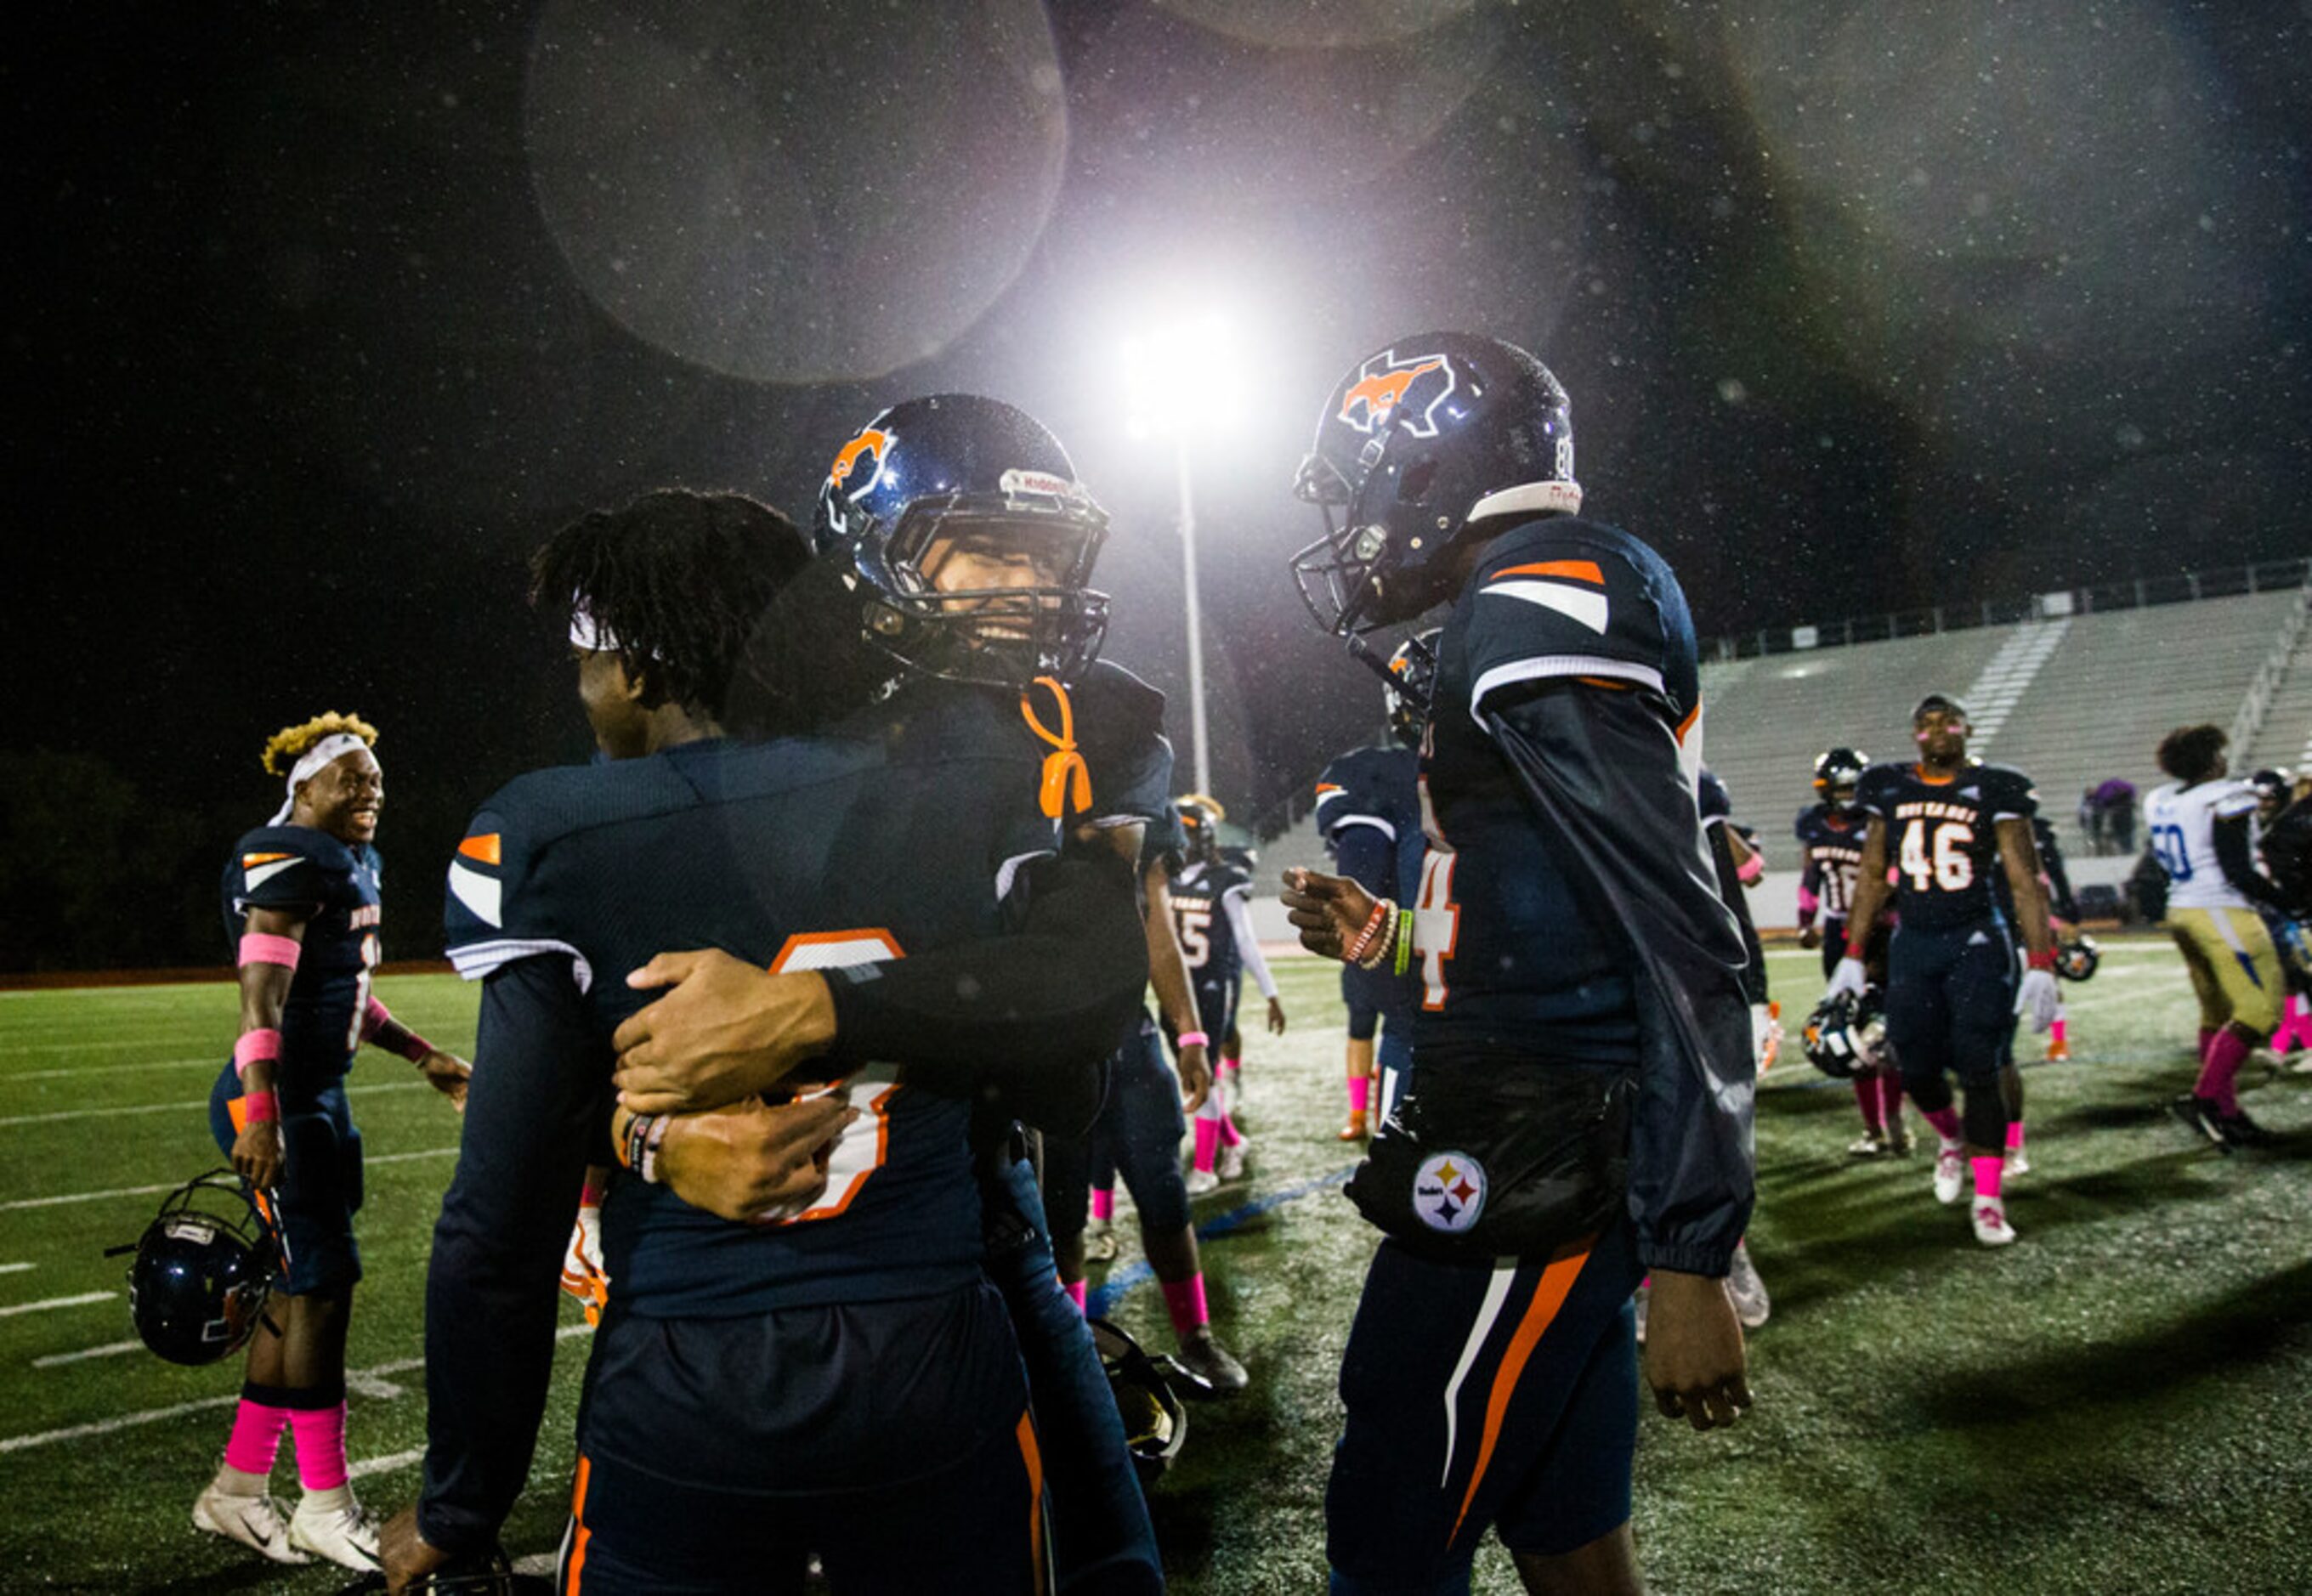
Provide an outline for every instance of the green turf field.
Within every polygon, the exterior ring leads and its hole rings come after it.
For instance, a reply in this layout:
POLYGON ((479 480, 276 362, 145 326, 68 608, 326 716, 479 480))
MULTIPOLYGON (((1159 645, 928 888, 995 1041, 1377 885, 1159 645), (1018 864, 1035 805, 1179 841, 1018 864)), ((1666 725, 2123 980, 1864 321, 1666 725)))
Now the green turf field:
MULTIPOLYGON (((1927 1191, 1928 1162, 1850 1164, 1852 1098, 1791 1054, 1765 1084, 1758 1119, 1761 1201, 1751 1243, 1775 1299, 1773 1320, 1752 1339, 1753 1417, 1731 1434, 1699 1436, 1648 1416, 1639 1460, 1637 1530, 1658 1592, 2306 1592, 2312 1575, 2312 1077, 2283 1077, 2250 1093, 2250 1110, 2294 1137, 2281 1150, 2229 1159, 2193 1144, 2160 1107, 2187 1080, 2194 1016, 2179 963, 2163 942, 2112 942, 2098 977, 2072 998, 2074 1062, 2028 1069, 2033 1173, 2010 1187, 2019 1245, 1991 1254, 1927 1191)), ((134 1238, 164 1189, 214 1162, 202 1106, 233 1028, 232 989, 223 984, 0 994, 0 1485, 12 1509, 0 1533, 0 1591, 334 1592, 337 1570, 278 1570, 188 1527, 189 1504, 215 1466, 240 1376, 234 1365, 175 1370, 135 1346, 114 1243, 134 1238)), ((1337 1413, 1332 1382, 1371 1239, 1338 1193, 1341 1015, 1329 967, 1282 962, 1292 1035, 1251 1039, 1243 1122, 1255 1141, 1252 1177, 1200 1201, 1208 1280, 1219 1330, 1253 1372, 1254 1390, 1232 1405, 1196 1408, 1186 1455, 1153 1500, 1175 1591, 1222 1596, 1323 1590, 1321 1496, 1337 1413)), ((365 1499, 389 1512, 409 1499, 423 1438, 422 1272, 433 1215, 454 1159, 456 1120, 398 1059, 369 1052, 352 1083, 371 1161, 363 1234, 369 1271, 354 1317, 352 1440, 365 1499)), ((583 1335, 574 1307, 529 1498, 506 1536, 517 1554, 544 1553, 558 1539, 583 1335)), ((474 994, 449 977, 381 981, 393 1009, 447 1047, 471 1044, 474 994)), ((1126 1204, 1113 1316, 1156 1348, 1169 1345, 1160 1298, 1137 1270, 1126 1204)), ((1814 954, 1772 955, 1777 996, 1801 1016, 1821 985, 1814 954)), ((1478 1590, 1516 1589, 1503 1557, 1480 1557, 1478 1590)), ((294 1496, 286 1446, 276 1487, 294 1496)))

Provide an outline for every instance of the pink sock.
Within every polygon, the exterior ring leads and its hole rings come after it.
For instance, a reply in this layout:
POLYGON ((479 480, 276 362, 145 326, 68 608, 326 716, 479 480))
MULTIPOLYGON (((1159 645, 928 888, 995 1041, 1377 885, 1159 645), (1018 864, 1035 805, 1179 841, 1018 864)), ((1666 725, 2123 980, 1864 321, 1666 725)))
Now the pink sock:
POLYGON ((1945 1146, 1957 1146, 1962 1139, 1961 1121, 1957 1110, 1948 1106, 1943 1110, 1922 1112, 1922 1116, 1936 1131, 1945 1146))
POLYGON ((1371 1077, 1362 1075, 1350 1078, 1347 1082, 1348 1095, 1352 1112, 1362 1115, 1367 1112, 1370 1098, 1371 1077))
POLYGON ((2229 1025, 2217 1032, 2205 1054, 2203 1065, 2194 1091, 2196 1095, 2215 1100, 2220 1112, 2227 1116, 2239 1112, 2235 1080, 2254 1044, 2229 1025))
POLYGON ((301 1484, 306 1491, 328 1490, 346 1485, 348 1478, 346 1435, 346 1404, 342 1400, 327 1408, 291 1410, 289 1417, 295 1437, 296 1459, 301 1484))
POLYGON ((1879 1083, 1867 1075, 1856 1077, 1852 1083, 1854 1092, 1867 1130, 1874 1136, 1880 1134, 1884 1129, 1885 1122, 1880 1108, 1879 1083))
POLYGON ((1883 1068, 1879 1079, 1881 1122, 1890 1127, 1897 1124, 1903 1098, 1903 1088, 1899 1072, 1892 1068, 1883 1068))
POLYGON ((2025 1126, 2021 1119, 2009 1121, 2006 1129, 2005 1146, 2009 1152, 2020 1152, 2025 1144, 2025 1126))
POLYGON ((2001 1194, 2004 1159, 1999 1156, 1975 1156, 1970 1159, 1975 1195, 1978 1199, 1985 1198, 1997 1199, 2001 1194))
POLYGON ((1114 1187, 1092 1187, 1090 1195, 1090 1214, 1094 1220, 1105 1223, 1112 1221, 1115 1205, 1114 1187))
POLYGON ((223 1458, 225 1463, 233 1469, 257 1476, 269 1475, 275 1464, 280 1439, 291 1418, 290 1409, 258 1403, 245 1396, 241 1399, 223 1458))
POLYGON ((1232 1117, 1224 1113, 1219 1122, 1219 1137, 1221 1144, 1225 1147, 1236 1147, 1245 1139, 1233 1122, 1232 1117))
POLYGON ((1220 1139, 1220 1120, 1207 1119, 1200 1114, 1194 1123, 1194 1169, 1210 1173, 1214 1170, 1217 1148, 1220 1139))
POLYGON ((2291 994, 2285 998, 2283 1005, 2283 1023, 2272 1040, 2276 1050, 2283 1050, 2291 1044, 2301 1045, 2312 1042, 2312 1035, 2308 1035, 2308 1017, 2304 999, 2299 996, 2291 994))
POLYGON ((1063 1286, 1065 1293, 1082 1313, 1087 1308, 1088 1294, 1087 1282, 1082 1278, 1073 1282, 1063 1281, 1063 1286))
POLYGON ((2053 1043, 2059 1046, 2064 1044, 2067 1040, 2067 1018, 2059 1016, 2052 1023, 2050 1033, 2053 1043))
POLYGON ((1177 1334, 1184 1335, 1209 1322, 1209 1314, 1203 1276, 1200 1272, 1185 1281, 1160 1281, 1171 1323, 1177 1334))

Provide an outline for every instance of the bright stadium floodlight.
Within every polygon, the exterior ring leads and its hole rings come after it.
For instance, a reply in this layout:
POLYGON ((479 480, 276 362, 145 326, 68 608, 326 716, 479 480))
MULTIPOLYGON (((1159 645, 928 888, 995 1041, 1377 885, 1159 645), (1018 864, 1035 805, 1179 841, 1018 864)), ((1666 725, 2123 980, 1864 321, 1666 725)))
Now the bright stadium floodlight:
POLYGON ((1136 440, 1169 439, 1175 449, 1184 580, 1192 761, 1195 791, 1211 793, 1191 449, 1192 440, 1237 423, 1246 397, 1245 376, 1238 353, 1229 344, 1229 321, 1224 312, 1208 309, 1164 318, 1121 345, 1127 434, 1136 440))

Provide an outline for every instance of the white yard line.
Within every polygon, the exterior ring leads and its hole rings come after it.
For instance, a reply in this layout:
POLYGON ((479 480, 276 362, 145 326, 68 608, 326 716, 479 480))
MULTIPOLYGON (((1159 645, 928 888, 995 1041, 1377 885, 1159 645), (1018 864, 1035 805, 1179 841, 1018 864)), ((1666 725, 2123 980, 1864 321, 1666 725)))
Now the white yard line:
POLYGON ((18 1073, 0 1070, 0 1084, 12 1085, 22 1082, 57 1078, 78 1079, 99 1075, 110 1075, 199 1066, 215 1072, 221 1070, 229 1053, 221 1052, 215 1055, 195 1058, 176 1058, 134 1064, 99 1065, 46 1068, 18 1073))
MULTIPOLYGON (((209 1105, 206 1098, 198 1103, 135 1105, 81 1109, 0 1118, 0 1128, 99 1118, 167 1112, 183 1113, 206 1112, 209 1105)), ((345 1087, 347 1096, 435 1089, 423 1079, 345 1087)))
POLYGON ((0 1274, 14 1273, 27 1271, 37 1266, 31 1262, 17 1262, 13 1263, 0 1264, 0 1274))
MULTIPOLYGON (((228 1394, 171 1405, 48 1431, 0 1438, 0 1455, 65 1442, 84 1439, 192 1413, 232 1406, 240 1400, 238 1391, 228 1394)), ((423 1356, 391 1361, 347 1374, 348 1382, 421 1370, 425 1365, 423 1356)), ((591 1333, 591 1327, 582 1322, 559 1327, 556 1339, 565 1339, 591 1333)), ((381 1468, 390 1460, 376 1460, 381 1468)))
POLYGON ((114 1291, 101 1291, 0 1307, 0 1317, 90 1304, 116 1299, 120 1294, 114 1291))
MULTIPOLYGON (((175 1190, 183 1182, 163 1183, 11 1200, 0 1203, 0 1212, 33 1208, 126 1197, 153 1195, 175 1190)), ((386 1155, 364 1156, 364 1164, 372 1166, 427 1158, 456 1156, 458 1150, 455 1147, 386 1155)))
POLYGON ((421 1448, 369 1459, 349 1464, 347 1471, 349 1478, 361 1478, 397 1470, 421 1462, 425 1456, 425 1449, 421 1448))
POLYGON ((74 1352, 48 1355, 31 1361, 33 1368, 47 1368, 71 1363, 139 1351, 144 1349, 142 1340, 131 1339, 74 1352))

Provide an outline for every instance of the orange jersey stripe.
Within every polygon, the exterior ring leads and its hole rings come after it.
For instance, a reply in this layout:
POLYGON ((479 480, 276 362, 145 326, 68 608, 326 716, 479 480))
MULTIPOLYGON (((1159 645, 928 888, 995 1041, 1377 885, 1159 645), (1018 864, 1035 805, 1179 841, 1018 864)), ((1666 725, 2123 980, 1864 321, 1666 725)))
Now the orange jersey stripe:
POLYGON ((1315 791, 1320 795, 1329 792, 1336 792, 1344 790, 1342 785, 1336 783, 1318 782, 1316 787, 1315 791))
POLYGON ((1478 1454, 1448 1546, 1458 1536, 1490 1462, 1511 1397, 1536 1345, 1555 1318, 1590 1254, 1585 1245, 1584 1251, 1554 1260, 1546 1269, 1497 1372, 1489 1396, 1478 1454))
POLYGON ((567 1564, 565 1587, 565 1596, 580 1596, 582 1574, 591 1532, 585 1524, 583 1515, 590 1478, 590 1460, 582 1452, 578 1459, 573 1498, 572 1514, 574 1522, 571 1550, 567 1564))
POLYGON ((1037 1596, 1043 1596, 1047 1588, 1043 1510, 1043 1471, 1038 1445, 1031 1414, 1024 1409, 1017 1425, 1016 1433, 1027 1473, 1029 1495, 1029 1532, 1034 1570, 1034 1591, 1037 1596))
POLYGON ((1687 736, 1699 719, 1702 706, 1698 701, 1675 729, 1675 738, 1682 746, 1687 736))
POLYGON ((1494 573, 1489 581, 1521 575, 1563 578, 1584 581, 1600 586, 1604 585, 1602 571, 1597 563, 1590 561, 1563 560, 1529 563, 1506 568, 1494 573))
POLYGON ((502 864, 502 837, 499 833, 466 837, 460 844, 457 850, 460 855, 493 866, 502 864))
POLYGON ((250 868, 268 863, 288 859, 295 856, 287 852, 261 852, 245 854, 241 857, 243 868, 250 868))

